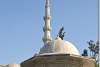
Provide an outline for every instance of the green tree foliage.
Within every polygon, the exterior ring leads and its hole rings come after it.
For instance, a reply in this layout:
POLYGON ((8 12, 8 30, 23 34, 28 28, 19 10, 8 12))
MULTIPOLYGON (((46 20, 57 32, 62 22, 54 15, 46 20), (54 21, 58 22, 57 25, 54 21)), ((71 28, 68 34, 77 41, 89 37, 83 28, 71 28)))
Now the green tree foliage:
POLYGON ((96 64, 95 62, 96 67, 99 67, 99 41, 95 42, 92 40, 91 40, 87 42, 88 44, 88 48, 90 52, 90 54, 88 54, 88 50, 86 49, 83 50, 83 52, 82 56, 89 56, 93 58, 94 60, 95 58, 96 64))
POLYGON ((91 40, 87 42, 89 46, 88 49, 89 47, 90 53, 90 57, 94 58, 96 61, 97 64, 99 61, 99 41, 96 42, 96 43, 92 40, 91 40))

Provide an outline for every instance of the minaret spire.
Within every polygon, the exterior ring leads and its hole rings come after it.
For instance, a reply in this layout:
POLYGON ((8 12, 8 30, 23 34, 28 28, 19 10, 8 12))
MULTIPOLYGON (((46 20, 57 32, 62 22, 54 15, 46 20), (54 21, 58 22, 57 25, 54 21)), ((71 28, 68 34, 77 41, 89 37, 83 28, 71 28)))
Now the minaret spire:
POLYGON ((44 44, 47 43, 52 40, 51 35, 51 21, 50 8, 50 0, 45 0, 45 14, 44 18, 45 24, 43 28, 44 34, 43 40, 44 44))

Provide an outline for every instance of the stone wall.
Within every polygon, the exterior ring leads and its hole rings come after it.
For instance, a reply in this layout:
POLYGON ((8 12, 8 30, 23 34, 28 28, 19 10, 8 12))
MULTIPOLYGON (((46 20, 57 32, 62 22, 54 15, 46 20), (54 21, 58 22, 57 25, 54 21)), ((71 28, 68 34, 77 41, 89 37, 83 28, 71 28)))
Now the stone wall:
POLYGON ((61 54, 57 55, 50 55, 36 56, 29 59, 21 63, 21 67, 95 67, 94 61, 95 62, 93 59, 87 57, 77 56, 64 54, 59 55, 61 54))

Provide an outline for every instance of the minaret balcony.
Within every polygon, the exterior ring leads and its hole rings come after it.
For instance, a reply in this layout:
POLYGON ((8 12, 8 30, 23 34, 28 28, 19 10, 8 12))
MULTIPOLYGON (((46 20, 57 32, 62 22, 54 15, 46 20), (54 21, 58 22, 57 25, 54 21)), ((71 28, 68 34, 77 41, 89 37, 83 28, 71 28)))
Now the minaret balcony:
POLYGON ((50 21, 51 17, 52 16, 44 16, 44 20, 48 20, 49 19, 50 21))
POLYGON ((50 27, 43 27, 43 31, 45 32, 46 31, 51 31, 53 29, 50 27))

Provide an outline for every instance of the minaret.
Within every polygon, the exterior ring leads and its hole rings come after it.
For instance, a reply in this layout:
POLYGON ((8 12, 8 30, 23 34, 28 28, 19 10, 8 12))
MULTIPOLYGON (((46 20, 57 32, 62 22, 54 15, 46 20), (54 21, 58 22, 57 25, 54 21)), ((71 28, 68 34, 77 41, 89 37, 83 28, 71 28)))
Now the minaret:
POLYGON ((50 0, 45 0, 45 14, 44 18, 45 24, 43 28, 44 34, 43 40, 44 44, 47 43, 52 40, 51 35, 51 21, 50 8, 50 0))

